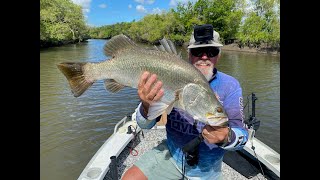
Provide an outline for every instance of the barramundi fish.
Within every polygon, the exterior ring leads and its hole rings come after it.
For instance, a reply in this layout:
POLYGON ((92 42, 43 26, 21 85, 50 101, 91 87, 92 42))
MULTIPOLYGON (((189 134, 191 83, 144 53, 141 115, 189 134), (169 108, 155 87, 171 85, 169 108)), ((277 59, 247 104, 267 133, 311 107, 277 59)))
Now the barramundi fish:
POLYGON ((213 126, 227 126, 228 122, 228 118, 224 109, 212 90, 203 74, 191 64, 182 59, 176 52, 176 50, 172 42, 162 38, 160 48, 156 49, 149 49, 140 47, 125 35, 117 35, 110 39, 103 48, 105 54, 111 58, 101 62, 89 62, 85 63, 69 62, 64 62, 57 65, 68 81, 72 92, 75 97, 81 96, 92 84, 98 80, 104 80, 106 90, 115 93, 126 87, 137 88, 140 77, 144 71, 148 71, 153 74, 156 74, 159 80, 163 82, 164 95, 160 100, 151 104, 148 111, 147 118, 151 120, 166 112, 168 115, 174 107, 182 109, 189 113, 194 119, 213 126))

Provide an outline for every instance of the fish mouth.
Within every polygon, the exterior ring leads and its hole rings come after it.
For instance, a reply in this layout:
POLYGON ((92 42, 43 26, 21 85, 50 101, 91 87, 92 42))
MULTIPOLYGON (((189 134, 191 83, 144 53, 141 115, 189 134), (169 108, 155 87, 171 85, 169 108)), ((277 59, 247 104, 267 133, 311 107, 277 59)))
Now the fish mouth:
POLYGON ((224 116, 209 116, 208 118, 207 116, 207 121, 209 125, 214 126, 224 126, 226 125, 228 121, 228 117, 224 116))

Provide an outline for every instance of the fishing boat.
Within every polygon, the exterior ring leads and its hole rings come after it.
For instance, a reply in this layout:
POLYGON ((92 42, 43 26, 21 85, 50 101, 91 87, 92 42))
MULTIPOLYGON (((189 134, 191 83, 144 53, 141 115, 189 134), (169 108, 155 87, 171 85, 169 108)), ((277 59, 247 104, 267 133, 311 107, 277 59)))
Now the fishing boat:
MULTIPOLYGON (((77 180, 115 180, 120 179, 126 170, 130 168, 133 164, 142 154, 156 146, 166 139, 166 132, 164 124, 158 123, 153 128, 148 130, 139 128, 135 119, 135 115, 133 112, 132 116, 126 116, 115 125, 113 134, 109 137, 91 159, 82 172, 77 180)), ((280 179, 280 154, 278 153, 255 137, 255 131, 259 128, 260 123, 255 116, 255 100, 257 100, 254 93, 252 93, 252 113, 246 122, 249 132, 249 139, 242 150, 232 151, 226 151, 223 161, 222 168, 222 172, 224 179, 235 179, 239 180, 246 179, 280 179)))

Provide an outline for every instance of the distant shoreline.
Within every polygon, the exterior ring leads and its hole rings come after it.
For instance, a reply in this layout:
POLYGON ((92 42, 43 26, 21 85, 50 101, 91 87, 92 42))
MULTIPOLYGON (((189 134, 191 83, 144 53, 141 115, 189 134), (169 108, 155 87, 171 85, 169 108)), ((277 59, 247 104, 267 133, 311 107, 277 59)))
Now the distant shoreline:
MULTIPOLYGON (((277 51, 277 49, 267 48, 260 47, 258 48, 245 46, 245 47, 240 48, 238 44, 236 43, 231 43, 233 44, 224 45, 220 48, 224 51, 234 51, 241 52, 254 53, 263 54, 276 55, 274 56, 280 55, 280 47, 277 51)), ((186 42, 183 44, 184 48, 186 48, 187 50, 188 43, 186 42)))
POLYGON ((225 45, 220 49, 227 51, 236 51, 243 52, 256 53, 267 54, 276 55, 280 55, 280 51, 275 50, 270 48, 254 48, 246 47, 240 48, 238 44, 234 43, 232 44, 225 45))
MULTIPOLYGON (((224 51, 234 51, 243 52, 254 53, 265 54, 276 55, 280 55, 280 51, 269 48, 256 48, 252 47, 252 48, 245 46, 247 47, 244 47, 240 48, 238 44, 234 43, 226 45, 224 45, 221 49, 224 51)), ((40 47, 40 49, 46 49, 51 47, 55 47, 70 44, 76 44, 80 42, 76 41, 70 42, 70 41, 66 43, 63 43, 55 45, 49 44, 51 45, 47 46, 40 47)), ((108 40, 108 38, 89 38, 91 39, 95 39, 108 40)), ((86 39, 82 41, 81 42, 81 43, 86 42, 90 39, 86 39)), ((186 49, 187 47, 187 43, 184 43, 183 45, 186 49)), ((178 44, 177 46, 179 46, 178 44)))

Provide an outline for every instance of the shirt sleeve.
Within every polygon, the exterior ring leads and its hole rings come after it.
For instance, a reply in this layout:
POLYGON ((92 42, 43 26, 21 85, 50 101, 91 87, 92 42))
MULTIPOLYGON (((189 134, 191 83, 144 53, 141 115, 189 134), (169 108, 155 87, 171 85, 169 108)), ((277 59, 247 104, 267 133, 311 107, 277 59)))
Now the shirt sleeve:
POLYGON ((142 108, 142 103, 140 103, 136 109, 135 111, 137 124, 138 124, 141 129, 150 129, 156 124, 157 120, 158 119, 149 120, 141 114, 142 108))
POLYGON ((244 124, 243 103, 242 90, 238 81, 236 80, 235 79, 233 86, 233 87, 225 98, 223 104, 225 110, 228 115, 229 121, 229 125, 231 133, 230 142, 225 145, 222 148, 226 150, 230 150, 233 151, 238 150, 243 148, 248 139, 248 131, 246 125, 244 124))

